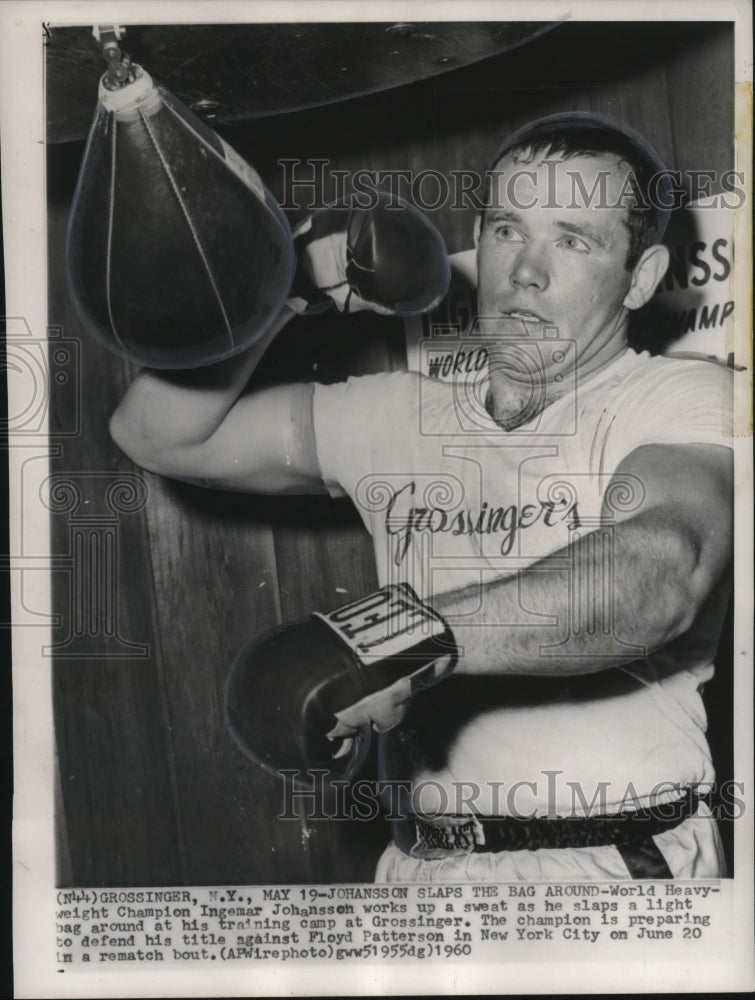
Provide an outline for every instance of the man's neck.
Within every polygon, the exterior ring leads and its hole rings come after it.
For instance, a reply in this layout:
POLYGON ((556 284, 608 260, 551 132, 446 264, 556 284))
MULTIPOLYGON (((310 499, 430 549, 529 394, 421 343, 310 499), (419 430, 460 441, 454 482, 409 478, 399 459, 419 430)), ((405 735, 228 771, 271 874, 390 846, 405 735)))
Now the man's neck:
POLYGON ((532 420, 556 400, 573 391, 576 377, 579 381, 579 386, 583 387, 612 364, 627 351, 628 344, 623 340, 611 351, 594 360, 593 364, 578 369, 574 378, 565 377, 559 380, 544 378, 539 385, 533 385, 532 381, 510 377, 493 362, 490 374, 490 383, 485 403, 486 409, 494 421, 505 430, 512 430, 532 420))

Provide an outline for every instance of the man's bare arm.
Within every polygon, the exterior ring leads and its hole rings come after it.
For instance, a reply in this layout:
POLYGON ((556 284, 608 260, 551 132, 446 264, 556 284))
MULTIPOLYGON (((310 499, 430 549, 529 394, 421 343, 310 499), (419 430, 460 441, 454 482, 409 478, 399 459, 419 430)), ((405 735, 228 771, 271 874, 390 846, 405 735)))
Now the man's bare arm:
MULTIPOLYGON (((593 673, 638 658, 685 635, 713 593, 726 586, 732 541, 732 454, 729 448, 704 445, 676 446, 655 445, 638 448, 619 467, 613 481, 618 484, 623 476, 636 476, 643 484, 646 498, 639 512, 612 526, 613 546, 610 582, 606 584, 611 601, 593 601, 596 583, 594 542, 597 534, 585 535, 570 546, 511 577, 486 582, 481 588, 472 587, 433 596, 427 601, 449 621, 460 650, 456 674, 552 676, 593 673), (593 628, 569 634, 568 656, 559 655, 557 647, 567 636, 573 600, 577 602, 584 621, 591 617, 593 628), (617 656, 618 643, 606 631, 631 647, 624 658, 617 656), (531 624, 535 613, 544 616, 536 627, 531 624)), ((390 729, 402 720, 412 693, 410 680, 404 679, 377 695, 372 695, 337 714, 339 721, 330 736, 346 737, 366 721, 380 729, 390 729)), ((440 674, 450 663, 445 657, 435 665, 440 674)))
POLYGON ((244 394, 246 384, 271 341, 295 313, 287 309, 262 340, 244 353, 207 368, 180 372, 142 371, 133 382, 111 418, 110 431, 115 443, 137 464, 150 471, 170 477, 214 487, 272 493, 323 490, 311 423, 312 386, 297 384, 275 387, 244 394))
POLYGON ((602 572, 608 565, 602 560, 596 577, 596 559, 605 560, 608 555, 587 536, 511 578, 432 597, 431 605, 449 619, 462 652, 456 673, 558 675, 594 672, 617 665, 616 644, 607 641, 606 632, 647 652, 662 647, 687 632, 729 565, 732 540, 732 456, 728 448, 704 445, 677 446, 651 445, 638 448, 620 465, 615 478, 627 473, 639 478, 646 492, 642 508, 612 528, 613 546, 608 579, 602 572), (592 618, 593 627, 570 636, 567 656, 559 655, 556 647, 566 638, 574 601, 580 613, 592 618), (586 605, 599 579, 608 599, 586 605), (537 614, 545 616, 541 625, 523 624, 537 614))

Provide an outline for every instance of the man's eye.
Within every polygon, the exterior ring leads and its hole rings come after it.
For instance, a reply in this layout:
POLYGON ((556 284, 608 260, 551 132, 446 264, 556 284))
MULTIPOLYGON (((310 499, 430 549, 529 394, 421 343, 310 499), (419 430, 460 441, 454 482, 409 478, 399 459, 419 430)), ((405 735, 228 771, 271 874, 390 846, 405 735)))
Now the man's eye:
POLYGON ((585 241, 573 235, 569 235, 564 237, 559 241, 559 245, 571 250, 582 252, 589 252, 589 246, 585 241))
POLYGON ((496 227, 495 231, 497 236, 501 239, 508 242, 523 242, 524 240, 523 236, 515 228, 508 224, 503 224, 496 227))

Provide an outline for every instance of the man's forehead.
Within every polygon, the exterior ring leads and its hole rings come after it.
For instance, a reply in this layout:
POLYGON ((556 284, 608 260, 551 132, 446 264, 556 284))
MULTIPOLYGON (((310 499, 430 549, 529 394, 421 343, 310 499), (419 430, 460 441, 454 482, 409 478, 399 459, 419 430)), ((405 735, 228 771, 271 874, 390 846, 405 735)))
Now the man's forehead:
POLYGON ((589 151, 569 153, 547 149, 537 149, 528 146, 507 151, 497 162, 493 168, 494 173, 519 168, 536 169, 541 165, 558 164, 560 170, 566 167, 571 170, 591 172, 599 170, 604 171, 621 179, 625 178, 630 169, 628 163, 615 153, 599 151, 593 152, 589 151))
POLYGON ((500 209, 526 218, 538 209, 552 221, 589 217, 602 228, 610 229, 628 221, 628 211, 636 198, 629 165, 617 155, 610 153, 580 153, 567 155, 525 149, 506 153, 493 169, 490 210, 500 209))

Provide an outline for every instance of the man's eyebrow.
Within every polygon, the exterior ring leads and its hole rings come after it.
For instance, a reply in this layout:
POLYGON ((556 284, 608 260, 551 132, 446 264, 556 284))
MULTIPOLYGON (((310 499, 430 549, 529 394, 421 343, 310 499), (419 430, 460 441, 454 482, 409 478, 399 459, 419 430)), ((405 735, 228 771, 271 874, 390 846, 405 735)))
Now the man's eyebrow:
POLYGON ((488 209, 487 216, 488 220, 496 222, 504 221, 508 221, 520 224, 524 224, 524 218, 520 213, 508 209, 500 208, 496 209, 488 209))
POLYGON ((576 235, 581 236, 595 243, 603 249, 608 249, 608 243, 605 238, 591 227, 563 221, 559 221, 554 224, 559 230, 576 235))

